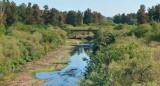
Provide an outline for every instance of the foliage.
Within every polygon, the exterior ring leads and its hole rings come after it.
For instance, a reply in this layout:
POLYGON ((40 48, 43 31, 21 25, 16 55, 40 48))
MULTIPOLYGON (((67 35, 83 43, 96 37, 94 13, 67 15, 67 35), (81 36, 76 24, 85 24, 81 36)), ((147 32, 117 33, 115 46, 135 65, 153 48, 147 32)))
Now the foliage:
POLYGON ((88 24, 92 22, 92 14, 91 9, 87 9, 84 13, 84 17, 83 20, 85 24, 88 24))
POLYGON ((101 45, 105 46, 110 44, 114 42, 115 40, 114 35, 111 33, 103 29, 99 31, 96 35, 96 40, 95 41, 96 45, 101 45))
POLYGON ((149 36, 150 32, 151 32, 152 28, 149 24, 141 24, 143 25, 139 25, 137 28, 133 29, 133 31, 135 35, 135 36, 140 37, 145 37, 149 36))
POLYGON ((6 33, 6 29, 4 25, 0 25, 0 36, 5 34, 6 33))
POLYGON ((65 43, 66 36, 66 32, 61 29, 54 29, 53 27, 47 26, 46 27, 50 29, 48 29, 38 26, 37 27, 35 26, 25 25, 21 23, 16 23, 9 27, 8 31, 3 30, 3 26, 0 27, 2 27, 1 31, 3 34, 0 38, 0 77, 0 81, 6 80, 5 77, 6 75, 10 73, 16 69, 21 67, 28 62, 38 59, 40 59, 48 52, 52 50, 65 43), (4 34, 6 33, 11 33, 9 34, 4 34))
POLYGON ((159 36, 160 38, 160 28, 159 30, 160 26, 160 23, 155 22, 151 22, 151 25, 152 29, 150 33, 151 33, 149 37, 147 38, 151 41, 158 41, 159 42, 160 41, 159 36))
POLYGON ((69 12, 66 19, 66 23, 69 24, 74 25, 72 26, 82 25, 83 21, 83 13, 79 11, 77 12, 73 11, 69 11, 69 12))
POLYGON ((152 7, 148 9, 148 13, 150 21, 154 21, 159 22, 160 20, 160 15, 159 17, 160 13, 160 9, 159 11, 160 7, 160 4, 155 5, 157 6, 152 6, 152 7))
POLYGON ((149 20, 149 18, 145 12, 145 6, 143 5, 141 5, 140 8, 137 13, 137 22, 140 24, 146 24, 149 20))
POLYGON ((137 24, 137 15, 134 13, 127 14, 127 15, 123 13, 124 14, 119 14, 114 16, 113 21, 114 23, 118 23, 118 24, 122 23, 122 24, 126 23, 130 25, 134 25, 137 24))
POLYGON ((146 41, 150 40, 151 34, 154 32, 153 27, 158 29, 158 24, 154 22, 151 25, 147 24, 143 24, 136 27, 137 26, 132 26, 120 24, 121 25, 116 26, 112 29, 113 28, 107 29, 103 29, 99 31, 96 35, 95 43, 95 47, 94 51, 91 55, 90 53, 91 61, 89 62, 89 66, 84 78, 81 79, 80 83, 78 83, 78 85, 83 86, 149 86, 153 85, 155 86, 160 83, 159 82, 160 78, 156 76, 160 74, 158 72, 160 69, 156 67, 160 66, 159 65, 159 60, 155 62, 154 59, 158 59, 158 55, 159 48, 155 47, 155 45, 158 46, 160 45, 151 43, 154 48, 152 47, 148 47, 148 45, 146 45, 146 41), (116 34, 122 31, 125 34, 131 32, 135 33, 132 35, 118 35, 116 34), (141 38, 136 38, 135 36, 139 37, 141 38), (114 39, 114 41, 112 40, 110 39, 114 39))
POLYGON ((130 25, 145 24, 149 22, 155 21, 158 22, 160 21, 160 15, 159 17, 160 13, 160 9, 159 11, 160 8, 160 4, 158 4, 156 5, 149 8, 148 9, 146 13, 145 8, 145 6, 143 5, 141 5, 139 11, 138 9, 137 13, 124 14, 125 13, 121 14, 118 14, 112 17, 114 18, 112 19, 114 23, 120 24, 120 23, 122 24, 126 23, 130 25))
POLYGON ((2 23, 6 25, 4 26, 10 26, 15 23, 17 22, 21 22, 28 25, 39 25, 43 24, 48 25, 48 24, 53 25, 57 25, 70 24, 74 26, 79 26, 83 24, 95 23, 99 23, 105 18, 100 14, 102 13, 95 12, 97 11, 91 12, 91 10, 86 10, 84 13, 80 11, 73 11, 65 12, 67 11, 62 12, 54 8, 49 8, 48 5, 46 5, 44 6, 44 10, 41 10, 38 5, 39 4, 34 4, 28 3, 28 6, 25 6, 27 5, 23 3, 18 6, 13 2, 7 1, 6 3, 5 1, 6 7, 6 9, 4 15, 2 19, 2 23), (88 12, 90 13, 87 13, 88 12))

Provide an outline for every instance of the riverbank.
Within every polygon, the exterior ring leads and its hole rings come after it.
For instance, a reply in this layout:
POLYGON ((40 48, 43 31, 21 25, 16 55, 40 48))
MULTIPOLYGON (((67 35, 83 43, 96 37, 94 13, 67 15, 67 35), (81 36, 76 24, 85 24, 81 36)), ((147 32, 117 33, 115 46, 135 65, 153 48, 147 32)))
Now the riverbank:
POLYGON ((52 71, 59 70, 64 68, 66 63, 68 63, 68 57, 70 56, 70 52, 72 51, 74 47, 70 45, 74 43, 80 42, 79 40, 75 40, 71 39, 73 40, 70 39, 69 41, 68 39, 66 44, 61 46, 54 51, 50 52, 46 55, 44 59, 38 60, 33 62, 27 63, 23 69, 21 69, 21 73, 19 73, 10 81, 2 85, 3 86, 39 86, 49 80, 39 80, 34 78, 34 74, 37 72, 44 71, 52 71))

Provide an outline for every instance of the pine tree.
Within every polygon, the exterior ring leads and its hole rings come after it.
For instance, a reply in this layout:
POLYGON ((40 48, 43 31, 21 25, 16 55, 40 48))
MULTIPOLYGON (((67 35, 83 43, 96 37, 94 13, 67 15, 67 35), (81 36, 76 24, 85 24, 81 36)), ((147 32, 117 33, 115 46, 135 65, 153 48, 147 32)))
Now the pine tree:
POLYGON ((1 1, 0 2, 0 20, 1 20, 4 14, 6 6, 5 4, 6 2, 7 1, 3 0, 1 1))
POLYGON ((33 24, 35 25, 39 24, 43 24, 44 22, 43 17, 42 19, 43 14, 44 13, 40 10, 38 5, 36 4, 35 4, 32 6, 33 10, 34 21, 33 24))
POLYGON ((121 23, 127 23, 127 17, 123 12, 121 19, 121 23))
MULTIPOLYGON (((52 8, 49 13, 49 23, 53 25, 58 25, 58 21, 57 16, 59 13, 59 11, 54 8, 52 8)), ((58 17, 59 17, 59 16, 58 15, 58 17)))
POLYGON ((26 13, 27 17, 26 24, 33 25, 35 20, 34 21, 33 10, 31 6, 31 3, 28 3, 28 5, 26 13))
POLYGON ((27 21, 27 7, 24 3, 19 6, 18 7, 18 17, 19 15, 18 21, 23 22, 25 25, 27 21))
POLYGON ((154 15, 155 13, 155 7, 152 6, 152 8, 149 8, 148 12, 149 11, 148 15, 149 13, 149 21, 153 21, 155 17, 154 15))
POLYGON ((113 18, 115 19, 113 19, 114 23, 123 23, 121 22, 122 18, 122 17, 119 13, 117 16, 116 14, 113 18))
POLYGON ((154 15, 154 20, 158 22, 160 22, 160 4, 159 4, 155 6, 155 11, 153 17, 154 15))
POLYGON ((87 9, 84 13, 84 18, 83 19, 84 23, 89 25, 89 23, 92 23, 92 13, 90 9, 87 9))
POLYGON ((103 22, 104 16, 100 13, 96 14, 98 15, 98 22, 99 24, 102 20, 103 22))
POLYGON ((45 5, 44 8, 43 14, 44 24, 49 24, 49 11, 50 13, 48 5, 45 5))
POLYGON ((83 13, 80 11, 78 11, 77 16, 77 25, 82 25, 83 23, 83 13))
POLYGON ((18 16, 19 18, 18 13, 18 9, 16 5, 13 1, 11 3, 8 1, 7 0, 5 13, 6 21, 7 26, 9 26, 18 21, 18 16))
POLYGON ((91 21, 94 23, 98 23, 99 22, 98 15, 98 14, 95 10, 92 15, 93 20, 91 21))
POLYGON ((67 12, 61 12, 61 15, 62 19, 61 24, 66 24, 67 12))
POLYGON ((74 26, 78 25, 77 24, 77 13, 74 11, 69 11, 67 15, 66 23, 69 24, 73 25, 74 26))
POLYGON ((145 12, 145 6, 143 5, 141 5, 140 8, 137 13, 137 22, 140 24, 144 24, 148 22, 149 20, 149 18, 145 12))

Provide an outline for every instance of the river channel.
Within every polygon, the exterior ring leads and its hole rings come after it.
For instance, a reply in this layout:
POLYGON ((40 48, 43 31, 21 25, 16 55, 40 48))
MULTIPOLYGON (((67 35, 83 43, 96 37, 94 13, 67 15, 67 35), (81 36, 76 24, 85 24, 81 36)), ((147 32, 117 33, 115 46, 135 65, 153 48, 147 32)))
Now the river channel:
POLYGON ((86 52, 87 51, 92 51, 92 45, 87 43, 84 43, 77 45, 74 50, 73 49, 72 55, 73 56, 69 57, 69 62, 66 67, 66 68, 63 69, 59 71, 47 72, 39 72, 35 74, 35 77, 39 79, 44 80, 48 79, 51 80, 41 85, 42 86, 77 86, 77 84, 80 80, 80 77, 83 76, 86 71, 86 68, 88 64, 87 62, 88 62, 90 58, 89 57, 86 52))

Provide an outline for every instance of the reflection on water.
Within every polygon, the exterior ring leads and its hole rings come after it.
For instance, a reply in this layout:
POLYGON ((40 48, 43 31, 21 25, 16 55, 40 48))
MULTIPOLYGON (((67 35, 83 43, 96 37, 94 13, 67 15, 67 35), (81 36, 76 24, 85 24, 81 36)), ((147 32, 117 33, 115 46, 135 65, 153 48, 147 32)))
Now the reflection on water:
POLYGON ((66 68, 59 71, 49 72, 40 72, 35 74, 35 77, 39 79, 50 79, 50 81, 43 84, 42 86, 76 86, 76 84, 79 80, 80 76, 81 76, 85 73, 87 64, 87 61, 88 60, 89 60, 89 56, 86 54, 85 50, 91 50, 91 48, 87 47, 83 48, 85 47, 77 47, 73 50, 72 55, 69 59, 70 60, 70 64, 69 62, 66 68), (87 60, 82 60, 85 59, 83 58, 88 59, 87 60))
POLYGON ((83 48, 85 52, 89 51, 92 52, 92 48, 94 47, 90 46, 81 46, 79 47, 75 47, 73 51, 71 53, 72 56, 75 54, 81 55, 79 54, 83 53, 83 48))

